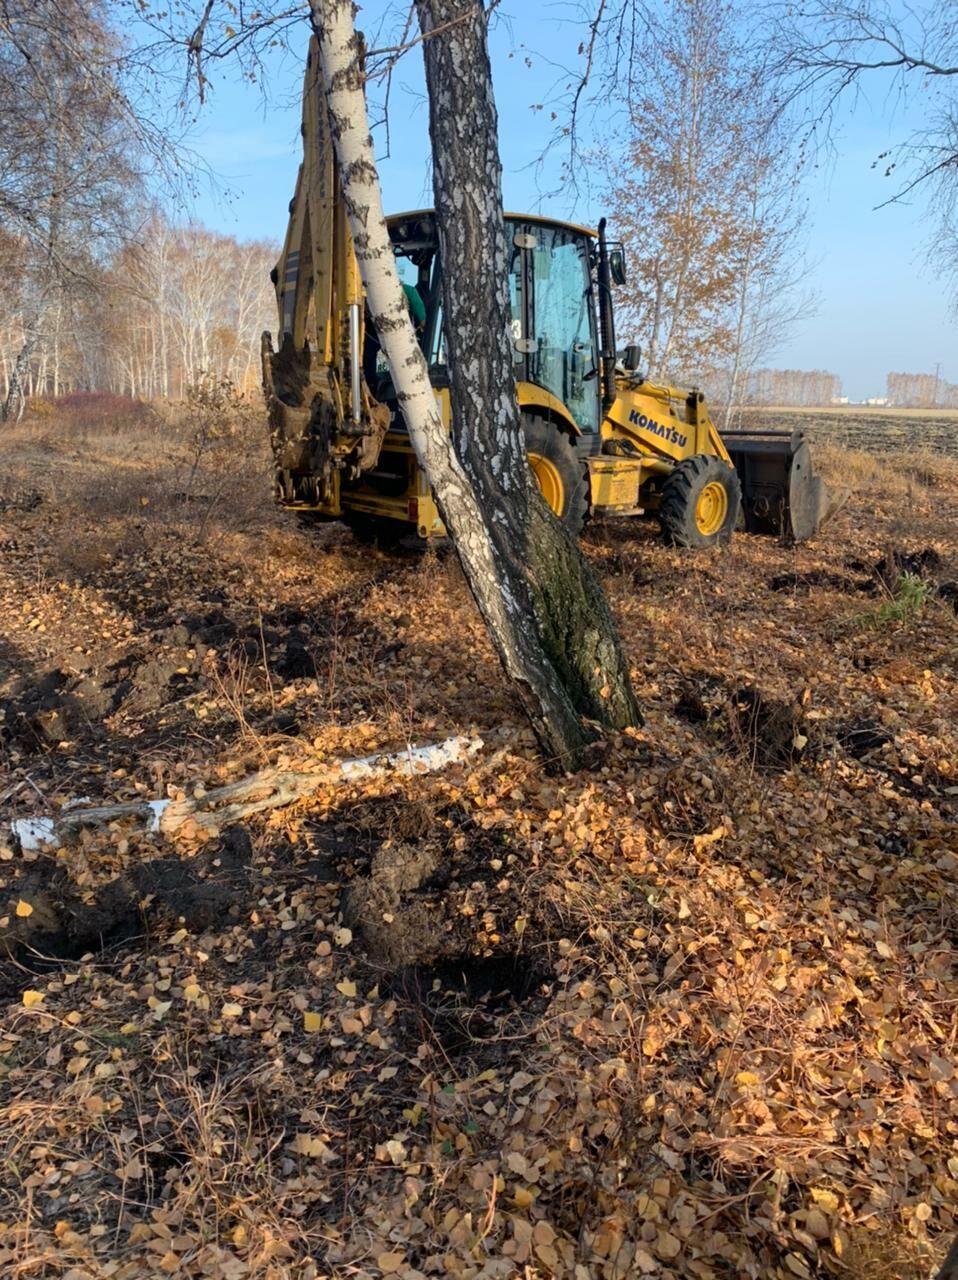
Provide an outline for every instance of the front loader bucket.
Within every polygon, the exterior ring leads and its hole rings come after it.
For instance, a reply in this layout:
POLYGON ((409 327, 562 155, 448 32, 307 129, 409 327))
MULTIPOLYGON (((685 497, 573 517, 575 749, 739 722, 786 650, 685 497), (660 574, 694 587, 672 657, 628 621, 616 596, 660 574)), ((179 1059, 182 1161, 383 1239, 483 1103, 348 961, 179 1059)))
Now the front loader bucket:
POLYGON ((744 525, 748 532, 781 536, 791 542, 803 541, 813 537, 824 521, 836 510, 838 503, 820 476, 815 473, 809 447, 803 433, 770 430, 724 434, 723 439, 741 482, 744 525))

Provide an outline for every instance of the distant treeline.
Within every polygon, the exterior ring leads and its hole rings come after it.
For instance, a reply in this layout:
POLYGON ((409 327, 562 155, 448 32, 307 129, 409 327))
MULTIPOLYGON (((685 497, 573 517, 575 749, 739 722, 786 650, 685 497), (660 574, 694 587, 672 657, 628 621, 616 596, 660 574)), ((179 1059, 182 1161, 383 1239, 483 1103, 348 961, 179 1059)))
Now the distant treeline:
POLYGON ((259 385, 259 337, 272 319, 275 306, 269 272, 278 248, 264 241, 242 241, 195 225, 175 226, 157 215, 130 241, 100 261, 87 264, 83 278, 70 277, 69 288, 53 291, 40 316, 28 306, 41 287, 24 244, 0 231, 0 261, 7 286, 0 301, 0 397, 6 397, 16 363, 27 396, 59 396, 77 391, 110 391, 145 399, 181 396, 204 375, 230 379, 242 391, 259 385), (29 345, 31 325, 38 340, 29 345))
POLYGON ((749 376, 744 402, 759 405, 783 405, 801 407, 826 406, 840 400, 842 396, 842 384, 839 376, 826 371, 778 370, 765 368, 753 371, 749 376))
POLYGON ((887 375, 887 397, 889 404, 904 407, 933 408, 958 408, 958 385, 947 382, 939 374, 894 372, 887 375))

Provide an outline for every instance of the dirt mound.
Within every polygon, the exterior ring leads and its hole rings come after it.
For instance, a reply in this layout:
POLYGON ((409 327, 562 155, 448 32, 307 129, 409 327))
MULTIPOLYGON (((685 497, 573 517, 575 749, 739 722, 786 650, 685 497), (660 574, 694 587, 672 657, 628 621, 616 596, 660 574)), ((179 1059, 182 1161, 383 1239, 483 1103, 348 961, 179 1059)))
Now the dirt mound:
POLYGON ((733 691, 730 710, 730 729, 742 755, 759 766, 772 769, 784 769, 801 759, 805 753, 809 740, 806 729, 805 712, 799 699, 788 701, 769 696, 756 687, 748 686, 733 691))
POLYGON ((92 894, 79 892, 66 868, 57 868, 52 875, 45 869, 24 875, 17 883, 17 900, 5 905, 9 923, 0 940, 0 949, 7 959, 0 964, 0 995, 10 998, 25 985, 25 967, 34 969, 69 961, 141 938, 165 924, 181 925, 200 931, 238 917, 248 891, 251 848, 248 834, 239 827, 229 830, 223 840, 190 861, 170 856, 137 863, 92 894), (31 912, 24 916, 16 912, 16 902, 28 902, 31 912))
POLYGON ((810 732, 801 696, 788 701, 772 696, 755 686, 737 686, 723 678, 699 672, 694 678, 686 678, 674 707, 675 713, 691 724, 703 726, 713 737, 716 731, 726 736, 737 754, 758 767, 777 770, 787 768, 804 758, 809 748, 810 732))
POLYGON ((894 591, 900 579, 906 574, 930 581, 934 581, 942 565, 941 555, 933 548, 925 547, 911 552, 891 547, 875 565, 872 571, 873 576, 877 582, 889 590, 894 591))

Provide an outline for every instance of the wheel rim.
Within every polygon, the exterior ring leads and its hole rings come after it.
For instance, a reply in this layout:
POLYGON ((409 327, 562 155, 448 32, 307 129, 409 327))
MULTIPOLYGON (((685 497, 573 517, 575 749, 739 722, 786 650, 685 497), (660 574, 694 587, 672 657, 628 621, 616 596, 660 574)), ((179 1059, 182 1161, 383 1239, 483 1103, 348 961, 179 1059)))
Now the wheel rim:
POLYGON ((562 515, 565 503, 564 486, 560 472, 553 462, 539 454, 529 453, 528 461, 539 489, 548 506, 558 516, 562 515))
POLYGON ((719 532, 723 526, 728 513, 728 498, 724 485, 718 481, 711 481, 704 486, 697 500, 695 510, 695 522, 699 533, 704 536, 711 536, 719 532))

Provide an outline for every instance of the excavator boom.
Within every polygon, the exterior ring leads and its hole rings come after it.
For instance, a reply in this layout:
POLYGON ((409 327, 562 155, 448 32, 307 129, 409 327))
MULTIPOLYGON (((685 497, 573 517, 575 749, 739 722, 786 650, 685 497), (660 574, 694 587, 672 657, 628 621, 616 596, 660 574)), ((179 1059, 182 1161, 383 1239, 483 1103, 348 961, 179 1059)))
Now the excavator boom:
POLYGON ((263 381, 268 406, 279 499, 289 505, 326 505, 338 510, 341 484, 375 465, 391 414, 373 399, 362 375, 365 326, 363 287, 347 218, 319 70, 318 47, 312 39, 304 79, 302 132, 305 154, 299 170, 282 254, 272 274, 278 304, 279 348, 274 351, 270 334, 263 338, 263 381))

